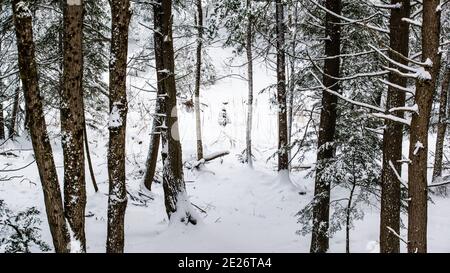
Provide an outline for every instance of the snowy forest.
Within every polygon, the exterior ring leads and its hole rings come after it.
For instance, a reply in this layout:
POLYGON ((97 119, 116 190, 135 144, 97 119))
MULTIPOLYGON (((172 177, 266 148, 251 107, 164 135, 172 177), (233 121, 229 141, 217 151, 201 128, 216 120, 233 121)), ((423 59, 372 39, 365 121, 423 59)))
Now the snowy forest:
POLYGON ((0 253, 46 252, 67 253, 181 252, 334 253, 407 253, 450 252, 450 155, 450 136, 446 133, 450 120, 450 0, 21 0, 0 0, 0 253))

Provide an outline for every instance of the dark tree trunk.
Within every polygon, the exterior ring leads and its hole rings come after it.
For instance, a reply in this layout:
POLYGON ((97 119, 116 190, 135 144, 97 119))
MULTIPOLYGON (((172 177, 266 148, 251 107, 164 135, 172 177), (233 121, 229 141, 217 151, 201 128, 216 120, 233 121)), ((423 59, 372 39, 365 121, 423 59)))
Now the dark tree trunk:
POLYGON ((276 0, 276 31, 277 37, 276 41, 277 59, 277 91, 278 113, 278 171, 288 171, 288 161, 289 163, 287 148, 288 140, 287 131, 287 119, 286 102, 287 98, 286 89, 286 77, 285 44, 285 34, 284 11, 282 0, 276 0))
MULTIPOLYGON (((5 125, 3 111, 4 113, 3 104, 4 96, 1 96, 0 99, 0 139, 5 139, 5 125)), ((3 91, 1 90, 2 84, 0 84, 0 93, 3 91)))
POLYGON ((253 168, 252 151, 252 135, 251 137, 252 132, 253 112, 253 63, 252 44, 253 34, 252 25, 251 4, 251 0, 247 0, 248 17, 246 39, 247 66, 248 87, 247 116, 246 141, 246 160, 249 166, 253 168))
POLYGON ((162 150, 161 155, 163 163, 163 186, 164 190, 166 211, 170 220, 196 224, 196 220, 191 213, 190 206, 186 192, 183 172, 181 142, 180 143, 178 126, 176 96, 176 89, 174 69, 174 55, 172 31, 172 0, 157 0, 154 6, 155 12, 158 15, 156 21, 157 29, 160 29, 162 37, 158 37, 158 48, 162 49, 161 54, 160 63, 157 67, 158 82, 162 82, 159 87, 163 89, 159 96, 161 105, 165 115, 163 126, 161 126, 162 146, 162 150), (176 215, 177 219, 172 218, 176 215))
POLYGON ((350 253, 350 230, 351 218, 352 202, 353 198, 357 183, 356 184, 355 173, 353 173, 353 181, 351 190, 348 201, 347 205, 346 214, 346 253, 350 253))
POLYGON ((130 0, 111 0, 112 25, 111 29, 112 33, 111 44, 109 103, 110 110, 109 133, 108 162, 109 186, 108 215, 107 243, 106 248, 108 253, 121 253, 124 249, 124 222, 127 199, 125 171, 125 152, 127 107, 126 84, 127 67, 128 35, 129 23, 131 18, 130 5, 130 0))
POLYGON ((48 137, 41 98, 39 90, 37 67, 35 57, 35 46, 33 41, 32 18, 31 12, 23 2, 18 0, 12 0, 13 17, 16 33, 20 76, 23 86, 24 96, 25 100, 26 112, 29 117, 29 128, 34 152, 43 190, 47 217, 50 229, 52 235, 54 248, 56 252, 68 252, 70 249, 70 238, 66 224, 60 188, 50 142, 48 137))
POLYGON ((17 135, 16 128, 17 116, 19 109, 19 101, 20 89, 18 86, 15 91, 13 105, 9 127, 9 137, 12 138, 17 135))
POLYGON ((81 251, 86 252, 85 225, 85 211, 86 201, 84 151, 84 116, 82 79, 83 73, 83 54, 82 50, 83 32, 83 1, 68 1, 64 7, 64 34, 63 67, 63 87, 61 94, 61 119, 62 145, 64 157, 64 201, 65 215, 75 239, 79 241, 81 245, 81 251))
MULTIPOLYGON (((443 151, 445 138, 447 127, 448 120, 447 111, 448 96, 450 77, 450 64, 447 64, 444 74, 444 78, 442 84, 440 98, 438 129, 436 143, 435 157, 433 173, 433 183, 437 183, 441 182, 442 173, 443 151)), ((447 193, 447 186, 441 186, 437 188, 437 193, 446 197, 447 193)), ((447 58, 450 60, 450 57, 447 58)))
POLYGON ((196 66, 195 87, 194 98, 195 118, 196 122, 197 151, 197 160, 203 159, 203 149, 201 129, 201 123, 200 96, 201 74, 202 57, 203 37, 203 21, 202 0, 197 0, 197 23, 198 35, 197 39, 196 66))
MULTIPOLYGON (((151 186, 154 178, 158 156, 158 153, 160 142, 161 127, 163 123, 164 110, 162 107, 162 95, 166 94, 162 81, 163 79, 158 71, 163 70, 162 50, 163 42, 163 38, 159 32, 155 31, 153 32, 154 40, 155 66, 157 73, 157 96, 155 108, 155 113, 153 120, 149 150, 149 152, 146 163, 146 172, 144 178, 144 184, 147 189, 151 191, 151 186)), ((153 10, 154 30, 161 26, 161 8, 159 3, 153 5, 153 10)))
POLYGON ((98 192, 98 186, 95 177, 93 166, 90 154, 89 144, 87 134, 87 128, 85 123, 83 133, 84 131, 84 141, 85 145, 86 157, 88 164, 91 179, 95 192, 98 192))
POLYGON ((408 252, 413 253, 417 252, 422 253, 427 252, 427 202, 428 198, 427 177, 428 141, 428 134, 430 114, 438 75, 440 68, 439 40, 440 36, 440 22, 441 12, 437 10, 440 0, 428 0, 423 2, 422 44, 422 61, 426 62, 428 59, 432 61, 432 67, 425 67, 426 71, 430 74, 431 79, 416 79, 416 88, 415 101, 418 106, 419 114, 414 113, 412 117, 410 132, 410 137, 409 158, 411 162, 408 169, 408 185, 410 202, 408 208, 408 252))
MULTIPOLYGON (((3 87, 4 89, 3 83, 3 79, 0 79, 0 139, 5 139, 5 125, 3 103, 5 99, 4 92, 3 87)), ((0 11, 4 10, 3 9, 3 8, 0 3, 0 11)), ((0 52, 2 48, 2 44, 0 40, 0 52)))
MULTIPOLYGON (((329 245, 328 231, 329 225, 330 184, 325 177, 321 177, 321 172, 333 156, 334 150, 331 144, 334 141, 337 115, 337 97, 327 92, 323 92, 318 141, 317 164, 315 183, 315 194, 314 192, 315 205, 313 209, 313 228, 310 252, 327 252, 329 245)), ((325 40, 325 56, 331 57, 340 55, 340 33, 341 29, 339 24, 340 20, 327 12, 326 17, 326 24, 325 37, 330 38, 325 40)), ((328 75, 335 77, 339 77, 340 71, 340 57, 326 59, 324 65, 324 72, 328 75)), ((341 14, 341 0, 326 0, 326 7, 327 9, 337 14, 341 14)), ((339 88, 338 81, 325 75, 323 75, 323 85, 334 91, 339 92, 339 88)))
MULTIPOLYGON (((401 184, 395 172, 401 174, 402 147, 403 131, 403 124, 390 120, 386 120, 383 138, 383 159, 382 178, 381 183, 382 187, 381 200, 380 231, 380 251, 383 253, 396 253, 400 252, 400 243, 399 239, 396 235, 389 231, 388 227, 392 228, 397 234, 400 234, 400 228, 401 184), (395 171, 391 168, 391 164, 395 167, 395 171)), ((409 24, 401 19, 410 17, 410 0, 392 0, 392 4, 401 3, 401 8, 391 9, 390 24, 390 47, 404 56, 408 56, 409 52, 409 24)), ((387 109, 404 106, 405 104, 405 92, 389 85, 387 97, 387 109)), ((389 73, 389 82, 399 86, 406 87, 407 83, 407 79, 394 73, 389 73)), ((407 61, 396 54, 390 52, 390 57, 400 63, 408 65, 407 61)), ((403 112, 394 112, 396 116, 403 118, 403 112)))

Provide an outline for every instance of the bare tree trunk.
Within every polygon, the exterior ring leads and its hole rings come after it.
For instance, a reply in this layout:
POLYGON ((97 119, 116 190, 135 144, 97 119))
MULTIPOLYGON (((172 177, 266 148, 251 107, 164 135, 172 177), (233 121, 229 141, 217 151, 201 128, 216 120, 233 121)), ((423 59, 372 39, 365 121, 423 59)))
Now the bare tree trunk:
POLYGON ((164 93, 159 95, 161 105, 165 115, 163 126, 161 126, 162 146, 162 150, 161 155, 163 163, 163 186, 164 190, 166 211, 170 221, 178 221, 195 224, 197 221, 191 211, 191 206, 186 193, 183 171, 181 143, 180 143, 178 126, 176 94, 176 89, 174 69, 174 55, 172 31, 172 0, 159 0, 154 4, 155 14, 159 15, 156 17, 156 26, 160 31, 162 36, 158 38, 158 48, 161 49, 161 55, 160 62, 157 66, 157 70, 158 82, 161 81, 161 87, 164 93), (160 65, 162 69, 158 69, 160 65))
MULTIPOLYGON (((5 139, 5 127, 3 111, 4 112, 3 106, 3 102, 4 96, 0 96, 0 139, 5 139)), ((0 92, 2 92, 1 89, 2 85, 0 82, 0 92)))
POLYGON ((284 11, 282 0, 276 0, 276 27, 277 41, 276 45, 277 55, 277 91, 278 113, 278 171, 288 171, 288 161, 289 163, 287 148, 288 141, 287 130, 287 122, 286 99, 287 99, 286 92, 286 77, 285 44, 285 34, 284 11))
MULTIPOLYGON (((154 31, 154 42, 155 62, 155 66, 157 73, 157 95, 155 109, 155 113, 153 120, 149 152, 146 163, 146 172, 144 178, 144 184, 147 189, 151 191, 151 186, 154 178, 158 156, 158 153, 160 142, 161 127, 163 123, 165 113, 164 113, 162 96, 166 93, 162 84, 163 78, 158 71, 163 70, 162 48, 163 44, 161 33, 157 31, 154 31)), ((161 27, 161 5, 157 3, 153 5, 153 11, 154 29, 161 27)))
POLYGON ((127 109, 128 111, 126 88, 127 63, 128 43, 128 35, 129 25, 131 17, 130 4, 130 0, 111 0, 112 22, 110 72, 110 90, 109 105, 110 109, 109 132, 108 163, 109 185, 108 214, 107 242, 106 249, 108 253, 122 253, 124 249, 124 222, 127 199, 125 171, 125 155, 126 127, 127 109))
MULTIPOLYGON (((5 99, 4 92, 3 87, 4 89, 3 83, 3 79, 0 79, 0 139, 5 139, 5 124, 4 115, 3 102, 5 99)), ((2 43, 0 40, 0 52, 2 49, 2 43)), ((0 4, 0 10, 1 12, 3 8, 1 5, 3 4, 0 4)))
POLYGON ((9 131, 8 133, 10 138, 15 138, 13 137, 17 135, 16 128, 17 116, 19 108, 19 101, 20 89, 18 86, 15 91, 13 105, 9 127, 9 131))
POLYGON ((90 154, 89 144, 87 134, 87 130, 86 125, 85 123, 83 133, 84 131, 84 141, 85 145, 86 157, 88 164, 90 175, 95 192, 98 192, 98 186, 95 177, 93 166, 90 154))
MULTIPOLYGON (((441 179, 442 173, 443 152, 448 120, 447 111, 448 93, 449 89, 450 75, 450 64, 447 64, 445 71, 441 89, 440 100, 439 114, 438 129, 436 141, 435 160, 434 162, 433 177, 432 183, 439 183, 441 179)), ((437 188, 437 193, 446 197, 447 193, 447 186, 442 186, 437 188)), ((450 53, 448 58, 450 61, 450 53)))
POLYGON ((410 137, 409 158, 411 162, 408 169, 408 185, 410 202, 408 208, 408 252, 413 253, 418 252, 422 253, 427 252, 427 202, 428 198, 427 177, 428 141, 428 133, 431 108, 441 61, 439 52, 440 22, 441 12, 437 8, 440 3, 440 0, 428 0, 423 2, 422 44, 422 62, 430 60, 433 65, 425 67, 425 71, 429 73, 430 79, 424 77, 416 79, 416 88, 415 101, 418 106, 419 114, 415 113, 412 116, 410 132, 410 137))
POLYGON ((195 118, 196 122, 197 151, 197 160, 203 159, 203 149, 201 129, 201 125, 200 96, 201 74, 202 57, 203 37, 203 17, 202 4, 202 0, 197 0, 197 22, 198 36, 197 40, 196 65, 195 91, 194 98, 195 118))
MULTIPOLYGON (((295 57, 291 57, 296 55, 297 39, 297 34, 298 14, 298 10, 297 3, 294 3, 291 7, 288 20, 289 22, 289 28, 293 28, 295 30, 292 32, 291 43, 291 56, 289 59, 290 76, 289 81, 288 102, 287 105, 288 131, 288 145, 291 146, 292 142, 292 137, 293 115, 294 93, 296 81, 295 64, 295 57)), ((289 163, 289 168, 291 168, 291 161, 292 163, 291 153, 292 149, 289 149, 288 155, 289 163)))
MULTIPOLYGON (((387 228, 391 228, 398 234, 400 234, 401 183, 397 177, 396 172, 400 174, 402 166, 401 160, 402 156, 403 124, 390 120, 386 120, 383 138, 383 162, 381 186, 382 184, 380 222, 380 251, 383 253, 400 253, 400 239, 387 228), (395 168, 395 170, 391 168, 391 163, 395 168)), ((408 56, 409 52, 409 24, 401 19, 410 17, 410 0, 391 0, 392 4, 401 4, 401 8, 391 9, 390 24, 390 47, 404 56, 408 56)), ((388 89, 386 110, 396 107, 400 107, 405 105, 405 92, 389 85, 388 89)), ((389 73, 389 82, 402 87, 406 87, 407 83, 407 79, 394 73, 389 73)), ((390 58, 407 66, 408 62, 396 54, 390 53, 390 58)), ((403 112, 395 112, 397 116, 403 118, 403 112)))
MULTIPOLYGON (((322 177, 321 173, 324 168, 333 157, 334 149, 330 144, 334 141, 337 115, 336 107, 337 105, 337 97, 327 92, 323 92, 318 141, 317 164, 315 182, 315 190, 314 195, 315 205, 313 209, 313 228, 310 252, 327 252, 329 247, 329 240, 328 236, 329 220, 330 184, 326 177, 322 177)), ((324 65, 324 72, 331 77, 323 76, 323 85, 334 91, 339 92, 339 86, 338 81, 332 78, 333 77, 339 77, 340 71, 340 58, 333 56, 340 56, 341 35, 340 37, 341 28, 339 24, 340 20, 329 13, 326 13, 326 32, 325 36, 330 38, 325 40, 325 56, 335 58, 326 58, 324 65)), ((341 0, 326 0, 326 8, 336 14, 341 14, 341 0)))
MULTIPOLYGON (((158 156, 158 152, 160 143, 160 133, 157 129, 162 125, 161 112, 161 108, 160 103, 157 97, 155 109, 155 114, 153 118, 151 137, 149 148, 149 151, 146 162, 146 171, 144 177, 144 185, 150 192, 155 173, 158 156)), ((161 95, 159 92, 162 88, 158 88, 157 96, 161 95)), ((155 50, 155 55, 157 55, 156 52, 156 47, 155 50)), ((160 85, 159 81, 157 85, 160 85)))
POLYGON ((247 0, 248 17, 246 39, 247 66, 248 87, 247 116, 246 141, 246 160, 248 164, 251 168, 253 167, 252 150, 252 133, 253 111, 253 62, 252 45, 253 33, 252 26, 251 3, 252 0, 247 0))
POLYGON ((350 230, 351 216, 352 202, 354 194, 354 192, 356 188, 356 183, 355 174, 353 174, 353 182, 349 198, 347 205, 346 214, 346 253, 350 253, 350 230))
POLYGON ((60 188, 50 142, 48 137, 43 110, 42 101, 39 90, 37 67, 35 57, 35 46, 33 40, 32 19, 32 15, 26 4, 22 1, 16 0, 12 0, 13 17, 16 33, 18 53, 20 77, 22 81, 27 115, 29 116, 29 128, 34 152, 43 190, 47 217, 53 240, 53 244, 56 252, 68 252, 70 249, 70 238, 66 224, 60 188))
POLYGON ((82 50, 83 32, 83 0, 77 1, 67 2, 64 8, 64 34, 63 67, 63 88, 61 94, 61 117, 62 145, 64 157, 64 200, 65 216, 74 235, 74 238, 80 242, 82 251, 85 252, 86 248, 85 229, 85 216, 86 196, 85 181, 84 148, 83 144, 84 138, 84 116, 82 79, 83 73, 83 54, 82 50))

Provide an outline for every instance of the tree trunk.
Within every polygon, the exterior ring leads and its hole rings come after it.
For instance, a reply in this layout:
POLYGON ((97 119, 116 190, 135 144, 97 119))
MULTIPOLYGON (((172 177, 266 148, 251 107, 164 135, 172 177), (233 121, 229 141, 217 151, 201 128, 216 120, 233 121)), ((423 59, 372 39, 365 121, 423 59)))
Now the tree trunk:
POLYGON ((439 44, 440 32, 440 21, 441 13, 437 8, 440 3, 440 0, 428 0, 423 2, 422 44, 422 61, 425 62, 428 60, 432 61, 432 66, 424 67, 431 77, 430 79, 418 78, 416 81, 416 88, 415 101, 418 106, 419 114, 414 113, 412 117, 410 132, 410 137, 409 158, 411 162, 408 169, 408 180, 409 196, 410 200, 408 208, 408 252, 413 253, 418 252, 422 253, 427 252, 427 200, 428 196, 427 181, 428 136, 429 122, 433 98, 440 66, 439 44))
POLYGON ((161 81, 161 87, 163 90, 159 96, 160 102, 165 115, 164 121, 161 127, 162 145, 162 150, 161 155, 163 163, 163 186, 164 190, 166 211, 171 222, 178 221, 195 224, 197 222, 192 213, 191 206, 186 193, 183 171, 182 158, 182 151, 179 136, 177 113, 176 91, 174 61, 174 55, 172 31, 172 0, 158 0, 154 5, 155 13, 158 15, 156 27, 161 30, 161 35, 158 39, 158 48, 162 49, 160 61, 162 63, 157 64, 157 70, 158 82, 161 81))
POLYGON ((109 128, 108 167, 109 181, 108 218, 107 239, 106 249, 108 253, 121 253, 124 249, 124 220, 127 203, 126 181, 125 174, 125 153, 127 106, 126 86, 127 66, 128 38, 128 32, 131 15, 129 0, 111 0, 111 7, 112 20, 111 35, 110 75, 109 104, 110 109, 109 128))
POLYGON ((287 148, 288 139, 287 132, 287 119, 286 102, 287 98, 286 89, 286 72, 285 49, 285 34, 284 11, 282 0, 276 0, 276 31, 277 37, 276 41, 277 59, 277 91, 278 113, 278 171, 288 171, 288 161, 289 163, 287 148))
MULTIPOLYGON (((163 123, 164 111, 162 107, 162 98, 159 96, 166 94, 164 87, 162 84, 163 79, 158 72, 159 70, 163 70, 162 49, 162 37, 160 33, 156 31, 153 32, 154 40, 155 66, 157 73, 157 95, 155 109, 155 113, 153 120, 149 150, 149 152, 146 163, 146 172, 144 178, 144 184, 147 189, 151 192, 151 186, 154 178, 158 156, 158 152, 160 143, 160 137, 161 131, 160 129, 163 123)), ((153 4, 153 10, 154 30, 161 26, 161 7, 157 4, 153 4)))
POLYGON ((74 239, 78 240, 81 245, 81 251, 86 252, 85 225, 85 211, 86 201, 84 151, 84 116, 82 79, 83 73, 83 54, 82 50, 83 32, 83 0, 78 1, 68 1, 64 7, 64 34, 63 67, 63 87, 61 94, 61 119, 62 145, 64 157, 64 200, 65 216, 74 235, 74 239))
MULTIPOLYGON (((436 141, 435 160, 434 162, 433 177, 432 183, 439 183, 441 180, 442 173, 443 151, 445 138, 447 127, 447 108, 448 96, 450 77, 450 64, 447 64, 445 71, 441 89, 440 100, 439 114, 438 129, 436 141)), ((446 197, 447 193, 447 186, 442 186, 437 188, 437 193, 446 197)), ((448 58, 450 61, 450 53, 448 58)))
MULTIPOLYGON (((395 172, 391 167, 391 161, 397 173, 401 174, 402 163, 400 161, 402 157, 403 124, 390 120, 386 120, 383 138, 383 162, 381 186, 382 184, 381 203, 380 228, 380 251, 383 253, 400 253, 400 243, 399 239, 396 235, 389 231, 388 227, 392 228, 398 235, 400 232, 401 184, 395 172)), ((410 0, 392 0, 392 4, 401 4, 401 8, 391 9, 390 24, 390 47, 404 56, 408 56, 409 52, 409 24, 401 19, 410 17, 410 0)), ((389 85, 387 97, 387 109, 404 106, 405 104, 405 92, 389 85)), ((406 87, 407 83, 407 78, 398 75, 394 73, 389 73, 389 82, 399 86, 406 87)), ((390 57, 396 61, 405 65, 409 63, 396 54, 390 53, 390 57)), ((395 112, 397 116, 403 118, 403 112, 395 112)))
POLYGON ((29 127, 32 143, 43 191, 47 217, 53 241, 54 248, 56 252, 68 252, 70 249, 70 238, 66 224, 61 194, 51 146, 47 132, 44 115, 41 96, 39 90, 37 67, 35 57, 35 46, 33 41, 32 16, 30 11, 24 2, 17 0, 12 0, 13 17, 16 33, 20 76, 23 86, 24 96, 25 100, 26 112, 29 117, 29 127))
MULTIPOLYGON (((289 24, 289 28, 293 28, 291 40, 291 55, 289 59, 289 65, 290 71, 289 84, 288 99, 287 108, 288 128, 287 132, 288 136, 288 145, 291 146, 292 142, 293 113, 294 95, 295 86, 296 82, 295 65, 296 58, 292 56, 296 56, 297 40, 297 35, 298 13, 298 8, 296 2, 291 8, 288 20, 289 24)), ((292 146, 288 153, 289 165, 289 169, 291 169, 292 157, 291 159, 292 146)))
MULTIPOLYGON (((314 192, 315 205, 313 209, 313 228, 310 252, 327 252, 329 245, 328 231, 329 223, 330 182, 321 176, 321 172, 328 163, 329 160, 333 158, 334 149, 332 145, 335 137, 335 133, 337 114, 336 108, 337 102, 337 97, 327 92, 323 92, 318 141, 317 164, 315 182, 315 194, 314 192)), ((325 56, 335 58, 327 58, 324 63, 324 72, 333 77, 339 77, 340 71, 340 58, 334 56, 340 55, 340 33, 341 29, 339 24, 340 20, 329 13, 326 13, 326 31, 325 37, 330 38, 325 40, 325 56)), ((337 14, 341 14, 341 0, 326 0, 326 7, 327 9, 337 14)), ((325 75, 323 75, 323 85, 334 91, 339 92, 339 86, 338 81, 325 75)))
MULTIPOLYGON (((3 111, 4 112, 3 106, 3 102, 4 96, 0 96, 0 139, 5 139, 5 127, 3 111)), ((1 90, 3 86, 2 85, 0 82, 0 92, 2 92, 1 90)))
MULTIPOLYGON (((4 112, 3 106, 3 102, 6 96, 4 96, 4 92, 3 87, 4 89, 3 83, 3 79, 0 79, 0 139, 5 139, 5 123, 4 116, 3 112, 4 112)), ((0 40, 0 52, 2 49, 2 43, 0 40)), ((3 9, 3 8, 0 3, 0 11, 4 10, 3 9)))
MULTIPOLYGON (((161 106, 157 97, 155 108, 155 114, 153 118, 151 137, 149 148, 149 151, 146 162, 146 171, 144 177, 144 185, 150 192, 155 173, 158 156, 158 152, 160 143, 160 133, 157 128, 162 125, 161 112, 161 106)), ((159 91, 162 89, 158 87, 158 91, 157 96, 160 96, 159 91)), ((156 47, 155 49, 155 59, 157 58, 156 47)), ((159 81, 157 85, 160 85, 159 81)), ((154 33, 156 34, 156 30, 154 33)), ((156 41, 156 37, 154 40, 156 41)))
POLYGON ((17 135, 16 129, 17 113, 18 115, 19 105, 19 101, 20 89, 21 88, 17 87, 14 96, 13 107, 12 111, 11 116, 9 127, 9 137, 12 138, 17 135))
POLYGON ((246 39, 247 66, 248 87, 247 116, 246 141, 246 160, 248 164, 251 168, 253 167, 252 152, 252 133, 253 111, 253 63, 252 44, 253 34, 252 25, 251 4, 251 0, 247 0, 248 17, 246 39))
POLYGON ((353 177, 354 176, 351 190, 349 198, 347 205, 346 214, 346 253, 350 253, 350 233, 351 213, 351 209, 354 192, 356 188, 356 184, 355 173, 353 173, 353 177))
POLYGON ((196 123, 197 150, 197 160, 203 159, 203 149, 201 129, 200 102, 200 96, 201 74, 202 55, 203 37, 203 17, 202 4, 202 0, 197 0, 197 22, 198 36, 197 40, 196 65, 195 90, 194 99, 195 117, 196 123))
POLYGON ((86 125, 85 123, 83 132, 84 134, 84 139, 85 147, 86 157, 88 164, 90 175, 95 192, 98 192, 98 186, 95 177, 93 166, 90 154, 89 144, 87 134, 87 130, 86 125))

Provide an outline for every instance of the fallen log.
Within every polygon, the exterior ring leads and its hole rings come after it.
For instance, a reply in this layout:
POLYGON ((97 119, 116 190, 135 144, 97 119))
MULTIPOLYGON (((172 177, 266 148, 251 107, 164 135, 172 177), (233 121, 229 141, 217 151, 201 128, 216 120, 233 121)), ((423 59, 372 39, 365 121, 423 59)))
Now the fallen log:
POLYGON ((207 162, 211 161, 215 159, 220 158, 229 154, 231 152, 227 151, 219 151, 221 152, 216 152, 209 155, 205 156, 201 159, 197 161, 194 161, 188 162, 185 164, 186 168, 191 169, 195 168, 198 169, 207 162))

